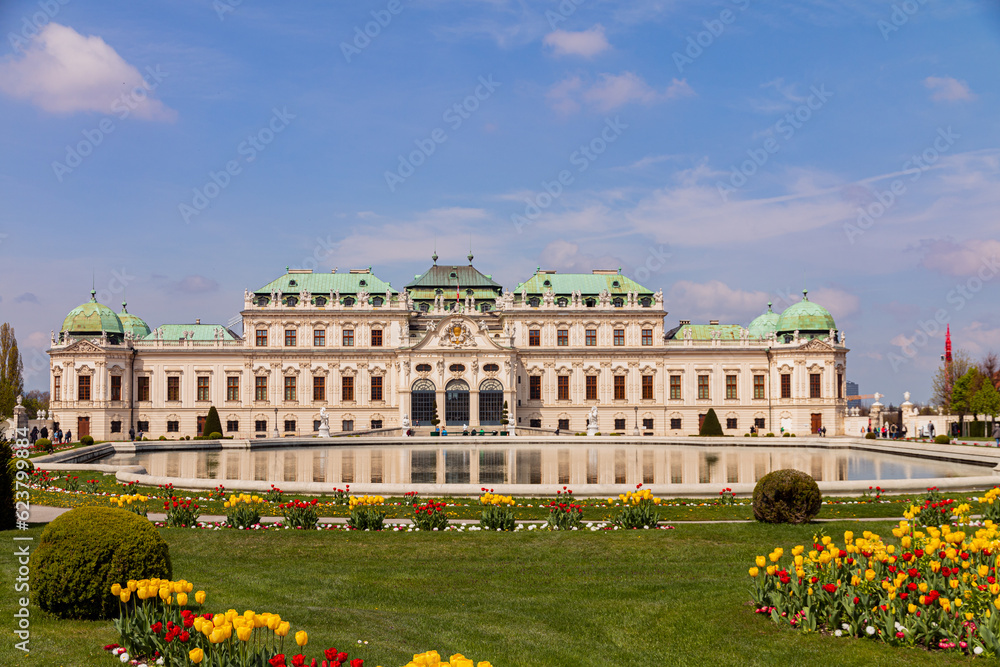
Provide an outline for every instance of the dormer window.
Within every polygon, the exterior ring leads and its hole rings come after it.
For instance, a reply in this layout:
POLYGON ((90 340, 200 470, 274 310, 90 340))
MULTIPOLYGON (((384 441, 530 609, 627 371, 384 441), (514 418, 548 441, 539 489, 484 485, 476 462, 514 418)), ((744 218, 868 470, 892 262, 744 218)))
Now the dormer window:
POLYGON ((488 303, 483 303, 480 308, 482 313, 483 312, 487 312, 491 310, 491 305, 488 303))
POLYGON ((650 307, 652 302, 650 298, 646 297, 645 297, 639 300, 639 302, 642 307, 650 307))
POLYGON ((352 297, 347 296, 343 298, 342 302, 345 307, 352 307, 355 303, 355 299, 352 297))
POLYGON ((293 307, 297 305, 298 301, 298 298, 293 296, 288 296, 285 301, 285 305, 289 307, 293 307))
POLYGON ((429 304, 425 303, 421 303, 419 306, 419 310, 422 312, 428 312, 429 310, 429 304))
POLYGON ((596 300, 593 298, 587 298, 585 302, 586 307, 591 308, 596 306, 596 300))
POLYGON ((560 307, 566 307, 568 304, 568 300, 565 298, 559 298, 557 301, 557 305, 560 307))
POLYGON ((620 298, 615 298, 613 301, 613 306, 617 308, 623 307, 624 302, 622 298, 618 297, 620 298))
POLYGON ((257 298, 256 303, 258 307, 263 307, 267 306, 269 302, 269 298, 265 296, 262 296, 257 298))
POLYGON ((372 301, 373 308, 374 307, 381 307, 384 303, 384 298, 382 297, 375 297, 372 301))
POLYGON ((325 297, 319 296, 321 297, 316 297, 314 301, 315 305, 319 307, 324 307, 327 303, 327 298, 325 297))
POLYGON ((616 288, 620 287, 620 282, 616 280, 612 282, 612 287, 616 288))
POLYGON ((450 278, 457 278, 457 273, 453 271, 453 272, 450 273, 450 278))
POLYGON ((289 281, 289 286, 292 287, 296 287, 297 285, 297 281, 294 279, 293 279, 289 281))
POLYGON ((359 281, 359 285, 362 286, 362 287, 367 285, 366 281, 363 279, 362 279, 359 281))
POLYGON ((533 297, 529 299, 529 306, 534 307, 538 307, 540 302, 540 301, 537 297, 533 297))
POLYGON ((547 279, 543 282, 543 284, 544 286, 549 287, 551 286, 551 281, 547 279))

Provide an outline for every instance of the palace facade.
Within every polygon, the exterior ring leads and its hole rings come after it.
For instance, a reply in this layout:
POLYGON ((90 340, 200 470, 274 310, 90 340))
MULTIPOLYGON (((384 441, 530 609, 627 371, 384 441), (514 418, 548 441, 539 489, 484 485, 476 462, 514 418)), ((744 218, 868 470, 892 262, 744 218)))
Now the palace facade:
POLYGON ((830 434, 843 433, 847 345, 829 313, 806 297, 779 314, 769 310, 747 325, 682 321, 667 330, 663 297, 614 270, 596 270, 586 275, 540 270, 510 292, 474 267, 470 253, 468 265, 433 265, 398 292, 368 269, 323 273, 294 269, 244 296, 242 336, 218 324, 164 324, 152 330, 124 306, 119 314, 92 299, 68 313, 50 348, 50 408, 62 429, 104 440, 127 439, 130 427, 152 438, 197 436, 210 407, 216 406, 226 436, 244 438, 316 435, 324 407, 333 433, 399 428, 407 417, 418 433, 427 433, 435 415, 452 433, 467 426, 498 430, 504 410, 518 430, 585 432, 589 410, 597 406, 600 432, 664 436, 696 434, 707 411, 714 408, 727 435, 784 431, 804 435, 825 426, 830 434))

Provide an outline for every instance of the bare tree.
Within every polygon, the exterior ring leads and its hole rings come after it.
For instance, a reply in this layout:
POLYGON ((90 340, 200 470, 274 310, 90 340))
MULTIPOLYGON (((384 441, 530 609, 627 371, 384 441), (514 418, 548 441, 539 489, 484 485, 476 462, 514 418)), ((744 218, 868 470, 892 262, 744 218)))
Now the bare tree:
POLYGON ((17 396, 23 394, 23 363, 18 349, 13 327, 5 323, 0 326, 0 415, 12 415, 17 396))
POLYGON ((996 353, 990 350, 983 358, 979 365, 980 372, 987 378, 991 380, 995 388, 1000 389, 1000 359, 996 353))
POLYGON ((952 390, 957 380, 967 373, 973 365, 972 358, 966 351, 959 349, 954 352, 952 362, 949 366, 946 362, 942 362, 932 381, 932 399, 934 403, 944 407, 946 413, 951 413, 951 402, 952 390))

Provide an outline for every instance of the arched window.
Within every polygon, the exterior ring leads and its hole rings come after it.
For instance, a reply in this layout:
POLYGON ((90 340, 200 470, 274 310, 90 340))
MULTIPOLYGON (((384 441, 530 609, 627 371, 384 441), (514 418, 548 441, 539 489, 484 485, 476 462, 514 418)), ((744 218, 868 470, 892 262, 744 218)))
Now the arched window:
POLYGON ((467 425, 469 422, 469 386, 464 380, 451 380, 446 386, 445 395, 445 424, 454 426, 467 425))
POLYGON ((479 422, 483 425, 500 425, 502 422, 502 414, 504 398, 503 391, 503 385, 499 380, 493 379, 487 379, 482 382, 479 387, 479 422))
POLYGON ((436 392, 434 383, 427 379, 419 379, 412 384, 411 389, 411 408, 410 413, 413 425, 430 425, 435 412, 436 392))

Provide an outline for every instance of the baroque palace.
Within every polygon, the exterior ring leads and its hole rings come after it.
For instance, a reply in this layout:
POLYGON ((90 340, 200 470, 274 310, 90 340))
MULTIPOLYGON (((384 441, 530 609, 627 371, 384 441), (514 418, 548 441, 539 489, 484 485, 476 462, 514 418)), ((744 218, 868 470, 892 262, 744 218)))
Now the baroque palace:
POLYGON ((436 253, 431 267, 398 292, 367 269, 325 273, 294 269, 244 296, 243 336, 216 324, 164 324, 152 330, 123 305, 120 314, 92 299, 68 313, 49 350, 51 410, 63 429, 105 440, 125 440, 131 427, 151 438, 197 436, 210 407, 216 406, 226 435, 243 438, 316 435, 324 407, 333 432, 399 428, 407 418, 419 434, 428 432, 434 415, 453 432, 466 426, 497 430, 505 405, 515 428, 585 432, 588 413, 597 406, 600 432, 664 436, 696 434, 707 411, 714 407, 726 434, 788 432, 805 435, 824 427, 832 434, 843 433, 847 347, 830 314, 806 295, 779 315, 769 309, 748 325, 682 321, 667 330, 662 290, 655 293, 614 270, 596 270, 586 275, 540 270, 510 292, 469 264, 438 266, 436 253))

